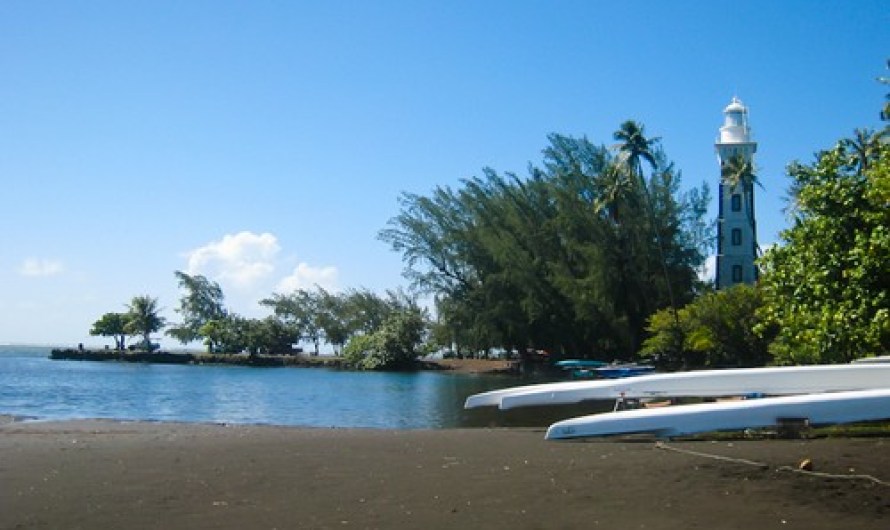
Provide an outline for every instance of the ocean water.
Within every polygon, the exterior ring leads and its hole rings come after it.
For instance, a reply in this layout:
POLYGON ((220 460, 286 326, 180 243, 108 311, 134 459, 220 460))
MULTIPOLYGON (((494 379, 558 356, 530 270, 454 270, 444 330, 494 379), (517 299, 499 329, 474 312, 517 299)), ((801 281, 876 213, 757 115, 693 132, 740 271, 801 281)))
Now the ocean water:
MULTIPOLYGON (((317 368, 267 368, 173 365, 49 360, 49 347, 0 346, 0 413, 34 419, 104 419, 359 428, 429 429, 479 426, 546 425, 554 416, 534 411, 505 414, 495 410, 463 410, 462 405, 468 395, 478 392, 526 383, 514 377, 446 374, 431 372, 403 373, 352 372, 317 368)), ((560 420, 567 412, 555 417, 560 420)))

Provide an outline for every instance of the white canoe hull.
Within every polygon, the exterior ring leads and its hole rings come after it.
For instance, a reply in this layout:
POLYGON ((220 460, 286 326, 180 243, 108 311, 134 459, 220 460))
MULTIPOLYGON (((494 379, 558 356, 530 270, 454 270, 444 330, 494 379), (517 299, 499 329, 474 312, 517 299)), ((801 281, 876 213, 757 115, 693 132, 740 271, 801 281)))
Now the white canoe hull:
POLYGON ((588 400, 599 400, 688 397, 712 397, 750 395, 766 395, 775 396, 873 389, 890 387, 890 364, 864 364, 824 365, 713 370, 643 375, 625 379, 563 382, 516 387, 472 395, 466 399, 465 408, 495 406, 504 409, 526 406, 541 406, 577 403, 588 400))
POLYGON ((546 439, 562 439, 643 433, 651 433, 661 436, 672 436, 714 431, 737 430, 775 426, 784 418, 807 419, 811 425, 822 425, 886 419, 890 417, 890 389, 869 390, 778 397, 748 400, 687 405, 650 409, 637 409, 580 417, 558 422, 550 426, 546 434, 546 439))

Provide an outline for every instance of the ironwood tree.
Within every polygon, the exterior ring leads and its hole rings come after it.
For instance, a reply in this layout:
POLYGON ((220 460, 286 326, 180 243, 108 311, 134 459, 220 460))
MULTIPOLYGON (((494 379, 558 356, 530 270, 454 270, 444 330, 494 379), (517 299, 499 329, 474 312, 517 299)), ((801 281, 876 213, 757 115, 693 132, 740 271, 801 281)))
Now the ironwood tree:
POLYGON ((618 152, 581 138, 551 134, 540 165, 530 167, 526 178, 485 168, 479 176, 463 180, 459 188, 438 187, 428 196, 405 193, 400 198, 401 209, 379 236, 404 257, 405 273, 413 287, 434 297, 438 312, 437 337, 450 328, 455 331, 447 340, 461 349, 476 350, 499 347, 511 350, 544 349, 559 354, 584 355, 628 359, 637 352, 645 335, 645 319, 657 309, 670 306, 672 292, 681 304, 690 300, 699 288, 696 270, 702 264, 711 232, 704 218, 708 199, 707 186, 680 193, 680 176, 655 140, 645 139, 642 126, 627 121, 616 135, 618 152))

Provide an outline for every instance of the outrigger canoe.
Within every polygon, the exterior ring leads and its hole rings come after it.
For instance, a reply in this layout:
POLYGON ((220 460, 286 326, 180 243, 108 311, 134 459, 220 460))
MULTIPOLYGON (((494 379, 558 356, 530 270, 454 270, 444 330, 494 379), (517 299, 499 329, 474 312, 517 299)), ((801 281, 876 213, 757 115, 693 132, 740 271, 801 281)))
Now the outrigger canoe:
POLYGON ((768 427, 779 425, 785 420, 805 420, 810 425, 824 425, 890 419, 890 388, 813 394, 685 405, 648 409, 644 408, 578 417, 554 423, 547 431, 546 440, 648 433, 665 437, 715 431, 726 431, 768 427))
POLYGON ((890 364, 882 363, 863 364, 821 365, 740 369, 708 370, 685 372, 648 374, 625 379, 577 381, 521 386, 472 395, 466 399, 465 408, 492 406, 507 409, 525 406, 541 406, 578 403, 589 400, 606 400, 693 397, 758 396, 780 396, 886 388, 890 387, 890 364))

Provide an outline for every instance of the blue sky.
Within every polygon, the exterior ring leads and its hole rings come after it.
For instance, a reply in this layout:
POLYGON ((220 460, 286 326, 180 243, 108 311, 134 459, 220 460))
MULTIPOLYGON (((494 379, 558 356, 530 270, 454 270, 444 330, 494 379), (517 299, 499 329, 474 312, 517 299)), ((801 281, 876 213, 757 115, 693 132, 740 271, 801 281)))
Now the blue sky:
POLYGON ((455 185, 486 167, 524 174, 529 162, 538 162, 549 132, 582 136, 606 145, 622 120, 637 119, 661 142, 689 186, 718 181, 714 144, 724 108, 735 94, 749 106, 761 182, 757 200, 760 243, 771 244, 787 223, 782 213, 786 163, 796 159, 805 161, 857 127, 876 127, 886 88, 876 82, 890 56, 890 11, 887 0, 747 2, 457 1, 252 2, 212 1, 8 1, 0 3, 0 222, 0 343, 105 344, 104 339, 87 336, 92 322, 107 311, 121 311, 134 294, 156 295, 172 321, 179 296, 173 271, 200 273, 221 282, 232 310, 252 317, 267 314, 254 302, 278 290, 318 283, 332 289, 363 287, 379 290, 403 286, 401 258, 375 237, 397 211, 400 192, 427 193, 438 185, 455 185))

